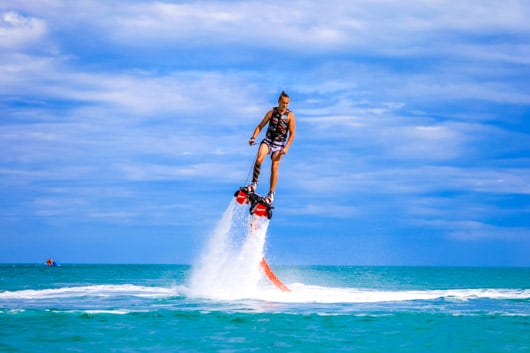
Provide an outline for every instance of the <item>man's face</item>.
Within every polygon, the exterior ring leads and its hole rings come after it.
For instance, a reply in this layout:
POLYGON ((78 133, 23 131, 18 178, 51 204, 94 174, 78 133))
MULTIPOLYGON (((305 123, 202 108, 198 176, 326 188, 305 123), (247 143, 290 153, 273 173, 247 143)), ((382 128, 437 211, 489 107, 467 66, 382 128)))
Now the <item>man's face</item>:
POLYGON ((289 102, 289 98, 287 97, 281 97, 278 102, 278 107, 281 112, 285 111, 287 109, 289 102))

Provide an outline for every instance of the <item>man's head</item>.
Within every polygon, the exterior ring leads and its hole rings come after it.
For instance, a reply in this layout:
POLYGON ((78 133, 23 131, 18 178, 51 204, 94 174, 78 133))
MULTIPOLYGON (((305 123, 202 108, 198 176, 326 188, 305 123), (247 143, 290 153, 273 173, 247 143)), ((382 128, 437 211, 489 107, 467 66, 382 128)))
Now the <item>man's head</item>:
POLYGON ((278 107, 280 112, 284 112, 287 108, 290 100, 289 95, 283 91, 282 91, 278 99, 278 107))

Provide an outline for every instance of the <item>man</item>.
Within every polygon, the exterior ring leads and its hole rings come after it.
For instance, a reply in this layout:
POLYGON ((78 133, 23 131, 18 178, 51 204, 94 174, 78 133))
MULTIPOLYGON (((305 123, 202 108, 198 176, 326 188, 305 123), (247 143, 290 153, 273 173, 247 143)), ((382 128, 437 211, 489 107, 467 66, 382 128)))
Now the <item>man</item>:
POLYGON ((244 188, 249 192, 255 192, 257 186, 262 164, 266 156, 270 153, 272 162, 271 166, 270 186, 268 194, 263 200, 271 205, 274 199, 274 194, 277 182, 279 165, 282 157, 287 153, 295 137, 295 117, 293 112, 288 109, 290 98, 283 90, 278 99, 278 106, 268 111, 262 120, 256 128, 249 141, 250 146, 254 144, 256 138, 267 123, 269 124, 265 137, 260 144, 253 170, 253 176, 252 183, 244 188))

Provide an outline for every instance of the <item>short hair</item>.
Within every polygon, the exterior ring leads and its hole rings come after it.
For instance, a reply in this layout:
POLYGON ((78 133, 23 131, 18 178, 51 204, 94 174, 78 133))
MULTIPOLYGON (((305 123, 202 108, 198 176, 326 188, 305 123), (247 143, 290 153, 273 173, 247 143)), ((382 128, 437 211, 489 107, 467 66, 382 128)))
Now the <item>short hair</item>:
POLYGON ((289 98, 290 98, 288 94, 284 91, 282 89, 282 91, 278 99, 279 102, 282 98, 282 97, 289 98))

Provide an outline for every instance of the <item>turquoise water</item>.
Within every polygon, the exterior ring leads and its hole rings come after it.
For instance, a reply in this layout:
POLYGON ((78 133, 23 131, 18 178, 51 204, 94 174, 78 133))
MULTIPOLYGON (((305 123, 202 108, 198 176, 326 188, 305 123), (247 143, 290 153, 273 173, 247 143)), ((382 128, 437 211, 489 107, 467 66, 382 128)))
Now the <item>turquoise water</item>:
POLYGON ((195 290, 193 283, 198 281, 195 267, 172 265, 65 265, 49 268, 42 265, 0 265, 0 352, 530 352, 530 269, 480 268, 368 267, 273 267, 276 273, 293 292, 282 293, 262 277, 253 291, 231 286, 231 293, 219 295, 217 288, 195 290))

